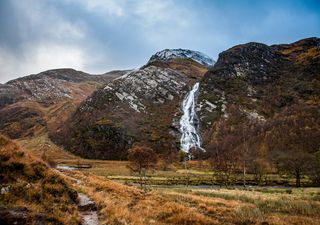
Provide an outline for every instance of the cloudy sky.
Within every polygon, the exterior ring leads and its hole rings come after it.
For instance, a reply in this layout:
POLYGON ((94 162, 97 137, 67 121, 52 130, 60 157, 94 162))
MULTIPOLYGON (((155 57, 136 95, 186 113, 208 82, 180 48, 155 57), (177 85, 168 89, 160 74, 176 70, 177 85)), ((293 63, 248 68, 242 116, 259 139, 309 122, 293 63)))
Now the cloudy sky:
POLYGON ((234 45, 251 41, 261 42, 269 44, 288 43, 307 37, 315 36, 320 37, 320 0, 294 0, 267 0, 263 1, 251 0, 141 0, 0 0, 0 84, 14 78, 55 68, 69 67, 91 73, 102 73, 115 69, 126 69, 140 67, 157 51, 167 48, 185 48, 200 51, 216 59, 219 53, 234 45))

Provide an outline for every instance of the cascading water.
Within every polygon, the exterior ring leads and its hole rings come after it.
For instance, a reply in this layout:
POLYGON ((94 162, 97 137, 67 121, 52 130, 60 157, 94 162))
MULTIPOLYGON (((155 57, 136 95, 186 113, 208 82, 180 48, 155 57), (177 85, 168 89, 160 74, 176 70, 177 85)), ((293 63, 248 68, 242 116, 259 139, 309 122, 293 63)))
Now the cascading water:
POLYGON ((197 132, 198 130, 198 119, 196 113, 196 105, 197 95, 199 88, 199 83, 196 83, 193 87, 192 89, 185 97, 182 104, 182 108, 183 114, 180 120, 180 126, 181 138, 180 140, 181 148, 184 152, 189 153, 189 150, 193 147, 195 147, 199 149, 204 150, 201 146, 201 139, 197 132))

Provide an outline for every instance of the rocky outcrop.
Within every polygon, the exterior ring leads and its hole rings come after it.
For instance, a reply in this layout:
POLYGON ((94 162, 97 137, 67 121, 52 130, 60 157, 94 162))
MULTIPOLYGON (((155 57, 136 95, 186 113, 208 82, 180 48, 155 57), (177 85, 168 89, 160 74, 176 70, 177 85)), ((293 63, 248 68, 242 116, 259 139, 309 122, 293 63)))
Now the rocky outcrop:
POLYGON ((108 159, 118 153, 123 157, 128 147, 135 142, 142 142, 154 148, 158 153, 163 154, 180 149, 180 143, 179 120, 181 116, 181 104, 184 97, 187 92, 195 82, 200 81, 200 89, 197 104, 197 112, 200 124, 200 130, 204 147, 208 146, 219 137, 240 131, 241 126, 250 122, 265 123, 284 110, 298 104, 319 104, 319 39, 311 38, 287 45, 275 45, 271 46, 253 42, 235 46, 221 53, 217 62, 208 70, 208 64, 198 60, 202 55, 183 50, 164 50, 152 56, 148 63, 139 70, 128 73, 122 77, 113 81, 103 89, 97 91, 83 103, 60 131, 53 135, 66 148, 83 156, 108 159), (122 145, 115 145, 115 143, 127 143, 122 145), (109 149, 116 149, 112 154, 109 149))
POLYGON ((87 196, 85 194, 79 193, 78 196, 78 209, 83 212, 86 211, 96 211, 97 209, 95 202, 93 201, 87 196))
POLYGON ((279 54, 270 47, 264 44, 251 42, 247 44, 235 46, 230 49, 219 54, 218 60, 214 67, 210 72, 214 73, 216 77, 217 76, 223 78, 230 78, 234 77, 245 78, 249 80, 255 84, 271 81, 275 79, 277 75, 278 68, 283 61, 279 54))

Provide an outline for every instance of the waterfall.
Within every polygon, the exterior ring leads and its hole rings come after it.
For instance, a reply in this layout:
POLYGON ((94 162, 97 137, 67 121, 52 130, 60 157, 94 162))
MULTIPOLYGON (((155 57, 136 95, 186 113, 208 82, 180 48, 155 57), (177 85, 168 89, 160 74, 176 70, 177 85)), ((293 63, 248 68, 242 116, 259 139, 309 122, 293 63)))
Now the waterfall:
POLYGON ((188 153, 191 148, 194 147, 204 150, 201 146, 201 139, 199 135, 198 134, 198 119, 196 113, 196 106, 197 96, 199 88, 199 83, 196 83, 193 87, 192 89, 185 97, 182 104, 182 108, 183 114, 180 120, 180 126, 181 138, 180 140, 181 148, 184 152, 188 153))

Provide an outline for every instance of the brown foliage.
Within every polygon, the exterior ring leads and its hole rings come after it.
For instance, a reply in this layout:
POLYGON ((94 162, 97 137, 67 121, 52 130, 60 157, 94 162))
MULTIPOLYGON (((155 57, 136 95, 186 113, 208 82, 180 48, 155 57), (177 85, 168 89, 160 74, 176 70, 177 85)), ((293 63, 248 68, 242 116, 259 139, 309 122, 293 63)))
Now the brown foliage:
POLYGON ((154 167, 156 165, 157 161, 157 156, 155 152, 150 148, 146 146, 139 145, 135 144, 132 148, 128 150, 128 158, 130 162, 129 168, 134 172, 138 173, 140 178, 140 184, 142 187, 142 179, 145 175, 147 170, 154 167))

